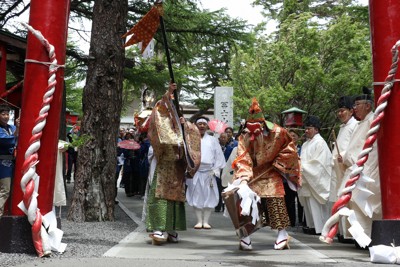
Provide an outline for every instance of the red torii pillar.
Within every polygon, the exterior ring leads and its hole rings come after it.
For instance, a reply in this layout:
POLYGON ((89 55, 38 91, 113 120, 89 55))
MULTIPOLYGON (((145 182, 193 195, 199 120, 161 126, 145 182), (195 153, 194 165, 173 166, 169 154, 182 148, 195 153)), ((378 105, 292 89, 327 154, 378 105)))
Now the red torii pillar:
MULTIPOLYGON (((395 82, 391 91, 391 95, 388 101, 388 105, 385 110, 385 115, 378 133, 378 147, 380 179, 382 199, 382 204, 383 220, 373 221, 372 232, 372 241, 371 245, 377 245, 379 244, 390 245, 394 240, 396 244, 400 243, 400 152, 400 125, 398 121, 400 117, 400 87, 399 82, 395 82)), ((400 0, 369 0, 370 23, 373 61, 373 72, 375 100, 377 101, 383 88, 383 84, 389 72, 392 61, 391 49, 400 38, 400 0)), ((399 70, 396 75, 396 79, 400 79, 399 70)))
POLYGON ((0 63, 0 93, 1 93, 5 92, 6 88, 6 74, 7 56, 6 46, 0 43, 0 56, 1 54, 0 63))
MULTIPOLYGON (((35 253, 32 241, 30 226, 25 215, 17 206, 23 199, 23 194, 20 184, 22 176, 22 166, 36 120, 42 106, 43 96, 47 89, 49 74, 48 66, 35 63, 26 63, 25 70, 24 85, 22 98, 21 121, 12 191, 11 196, 11 216, 3 216, 0 226, 1 232, 0 251, 16 253, 35 253)), ((41 139, 41 146, 38 152, 39 158, 39 163, 36 167, 36 171, 40 177, 38 203, 38 207, 43 215, 52 211, 53 203, 56 159, 57 155, 62 97, 64 78, 64 68, 59 68, 56 74, 56 88, 41 139)), ((67 29, 69 16, 70 0, 31 0, 29 24, 35 29, 41 32, 46 39, 55 47, 55 53, 59 65, 65 64, 65 55, 67 39, 67 29)), ((26 58, 49 63, 48 53, 45 48, 35 36, 29 33, 28 37, 26 58)))

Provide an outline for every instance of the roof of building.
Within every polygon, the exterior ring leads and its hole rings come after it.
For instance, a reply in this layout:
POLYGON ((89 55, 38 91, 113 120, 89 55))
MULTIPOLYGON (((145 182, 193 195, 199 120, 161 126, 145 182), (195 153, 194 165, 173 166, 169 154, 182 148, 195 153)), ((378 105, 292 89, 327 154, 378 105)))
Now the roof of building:
POLYGON ((281 112, 282 114, 291 113, 303 113, 303 114, 307 113, 307 112, 296 107, 293 107, 289 109, 282 112, 281 112))

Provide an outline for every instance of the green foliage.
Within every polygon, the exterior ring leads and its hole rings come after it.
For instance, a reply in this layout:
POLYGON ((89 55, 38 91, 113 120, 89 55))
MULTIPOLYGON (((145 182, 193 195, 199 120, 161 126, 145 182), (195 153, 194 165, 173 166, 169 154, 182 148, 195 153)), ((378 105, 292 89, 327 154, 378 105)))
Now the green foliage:
POLYGON ((309 12, 313 14, 314 17, 326 20, 337 18, 345 14, 352 14, 360 18, 365 18, 366 14, 368 17, 368 8, 358 6, 356 0, 341 0, 337 1, 321 0, 254 0, 254 4, 257 5, 263 6, 267 15, 272 18, 278 20, 281 24, 291 15, 298 15, 309 12))
POLYGON ((276 36, 264 37, 259 39, 252 50, 241 51, 232 61, 232 77, 234 77, 232 84, 235 89, 234 102, 236 115, 245 118, 252 97, 257 97, 264 112, 270 120, 281 123, 281 112, 295 106, 321 118, 324 127, 330 128, 336 121, 334 112, 339 96, 359 94, 362 86, 371 84, 372 76, 371 57, 369 43, 369 31, 363 22, 359 22, 346 14, 329 21, 325 27, 321 27, 313 18, 312 13, 290 14, 286 20, 282 22, 276 36))
POLYGON ((74 148, 78 148, 81 147, 94 138, 86 134, 78 135, 73 135, 75 134, 71 135, 72 138, 72 142, 69 143, 65 142, 64 147, 66 148, 70 147, 74 148))
MULTIPOLYGON (((194 103, 200 108, 206 110, 213 106, 213 92, 209 89, 218 86, 223 82, 230 80, 230 59, 239 46, 244 47, 250 47, 254 41, 254 36, 250 33, 245 22, 237 19, 231 19, 223 10, 211 12, 199 8, 198 1, 179 0, 181 1, 164 1, 164 18, 169 49, 171 57, 175 81, 178 85, 180 100, 194 103)), ((136 45, 126 49, 126 56, 129 63, 125 70, 125 77, 123 97, 123 111, 127 109, 127 105, 134 99, 140 99, 141 90, 145 87, 152 89, 155 93, 157 98, 165 92, 169 79, 169 72, 165 55, 165 45, 160 28, 155 35, 155 57, 149 60, 143 59, 136 45)), ((80 75, 86 74, 86 62, 85 57, 75 43, 69 46, 68 68, 69 72, 65 75, 70 81, 67 85, 67 107, 79 113, 81 109, 79 102, 81 98, 80 82, 85 78, 80 75)), ((73 1, 71 3, 71 20, 80 23, 85 19, 91 19, 91 11, 92 5, 91 1, 73 1)), ((133 27, 150 9, 153 4, 135 0, 131 0, 130 5, 129 19, 127 29, 133 27)))
MULTIPOLYGON (((85 77, 86 79, 86 74, 87 68, 85 64, 77 59, 69 56, 67 61, 66 59, 65 77, 66 99, 66 106, 68 110, 78 113, 80 117, 82 114, 82 102, 83 84, 85 77)), ((67 48, 71 50, 75 50, 75 44, 71 43, 67 43, 67 48)))
MULTIPOLYGON (((326 125, 331 125, 335 120, 333 112, 337 99, 343 95, 352 95, 359 93, 361 86, 372 84, 372 71, 368 24, 368 8, 356 5, 354 0, 329 1, 325 0, 255 0, 254 4, 263 6, 269 19, 278 20, 278 31, 268 36, 260 36, 250 30, 244 21, 230 18, 223 10, 212 12, 199 8, 199 0, 164 1, 164 18, 174 74, 180 93, 180 100, 196 104, 200 109, 205 110, 213 106, 213 89, 217 86, 233 86, 235 91, 234 99, 235 115, 245 118, 252 97, 257 97, 270 120, 280 123, 282 111, 295 105, 311 114, 320 116, 326 125)), ((157 99, 165 92, 169 78, 168 66, 165 56, 165 44, 160 29, 155 36, 155 57, 144 61, 135 45, 126 49, 127 65, 125 71, 125 77, 123 97, 125 103, 138 98, 144 86, 154 90, 157 99)), ((78 44, 68 43, 66 76, 67 108, 81 114, 81 99, 83 83, 85 78, 88 58, 80 50, 78 44)), ((71 20, 83 24, 84 19, 91 19, 93 6, 93 1, 85 1, 71 0, 71 20)), ((154 1, 129 0, 129 19, 127 29, 136 24, 149 10, 154 1)), ((259 25, 257 30, 261 31, 264 25, 259 25)))
POLYGON ((9 71, 6 71, 6 83, 9 84, 13 84, 18 82, 18 81, 14 75, 9 71))
MULTIPOLYGON (((238 46, 250 47, 254 40, 253 35, 249 33, 246 22, 230 18, 221 11, 211 12, 199 9, 195 1, 166 1, 164 5, 164 20, 175 80, 181 93, 181 100, 188 101, 200 105, 205 109, 212 107, 212 98, 213 92, 208 89, 217 87, 224 81, 230 80, 230 60, 238 46)), ((167 61, 165 57, 165 46, 160 29, 154 37, 155 41, 155 51, 156 57, 150 60, 142 60, 137 48, 130 48, 127 57, 135 61, 135 67, 126 70, 126 77, 133 91, 137 93, 144 84, 155 91, 157 95, 164 93, 169 76, 167 61)), ((146 10, 150 9, 149 5, 146 10)))

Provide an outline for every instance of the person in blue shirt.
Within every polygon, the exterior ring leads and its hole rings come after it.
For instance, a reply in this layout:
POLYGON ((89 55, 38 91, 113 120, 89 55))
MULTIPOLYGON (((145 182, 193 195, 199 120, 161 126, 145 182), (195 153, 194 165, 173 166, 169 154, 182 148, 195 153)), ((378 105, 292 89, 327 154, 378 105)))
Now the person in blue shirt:
POLYGON ((225 134, 226 132, 228 141, 227 139, 226 147, 229 148, 229 154, 225 155, 228 156, 225 158, 229 158, 231 151, 232 153, 233 148, 238 146, 238 141, 233 138, 233 129, 232 127, 228 127, 225 130, 225 134))
POLYGON ((18 135, 19 119, 16 118, 15 125, 8 124, 11 109, 8 105, 4 104, 0 104, 0 218, 3 214, 5 204, 9 196, 10 192, 11 181, 13 174, 14 162, 14 152, 16 143, 16 139, 18 135))

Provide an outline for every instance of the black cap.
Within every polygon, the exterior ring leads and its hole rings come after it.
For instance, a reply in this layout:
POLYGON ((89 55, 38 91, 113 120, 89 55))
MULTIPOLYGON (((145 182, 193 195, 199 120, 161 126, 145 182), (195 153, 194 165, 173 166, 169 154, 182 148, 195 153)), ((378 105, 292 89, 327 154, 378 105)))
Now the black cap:
POLYGON ((338 102, 338 108, 343 108, 352 109, 353 107, 353 102, 354 102, 352 97, 350 96, 344 96, 340 97, 340 98, 338 102))
POLYGON ((304 124, 305 127, 314 127, 318 129, 320 129, 321 125, 319 118, 316 116, 308 116, 305 121, 304 124))
POLYGON ((354 101, 361 100, 373 101, 372 98, 372 89, 368 88, 364 86, 363 86, 362 90, 363 92, 364 93, 355 97, 354 101))

